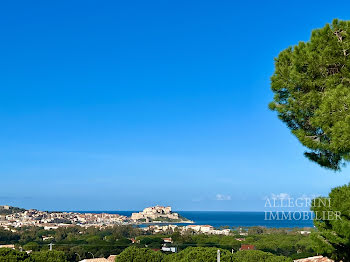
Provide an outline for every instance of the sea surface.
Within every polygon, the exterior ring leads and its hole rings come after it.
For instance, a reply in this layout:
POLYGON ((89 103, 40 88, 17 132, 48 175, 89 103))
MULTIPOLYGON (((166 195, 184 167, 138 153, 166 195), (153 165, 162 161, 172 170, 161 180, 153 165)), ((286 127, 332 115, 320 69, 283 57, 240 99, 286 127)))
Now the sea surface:
MULTIPOLYGON (((194 221, 194 224, 203 225, 210 225, 216 227, 226 226, 233 227, 241 227, 261 226, 279 228, 309 227, 313 227, 313 223, 312 220, 298 220, 294 219, 290 220, 279 220, 265 219, 265 212, 247 212, 225 211, 173 211, 178 213, 182 216, 191 220, 194 221)), ((138 211, 78 211, 84 213, 105 213, 118 214, 122 215, 129 216, 134 212, 140 212, 138 211)), ((177 224, 180 225, 185 225, 183 224, 177 224)))

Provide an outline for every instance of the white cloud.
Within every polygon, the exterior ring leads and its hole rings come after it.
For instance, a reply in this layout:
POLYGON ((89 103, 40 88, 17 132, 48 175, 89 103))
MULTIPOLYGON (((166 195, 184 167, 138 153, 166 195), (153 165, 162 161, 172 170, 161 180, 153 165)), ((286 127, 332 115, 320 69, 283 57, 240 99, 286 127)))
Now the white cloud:
POLYGON ((272 194, 263 197, 262 200, 273 199, 279 200, 294 199, 298 198, 301 199, 313 199, 320 196, 320 194, 301 194, 295 195, 293 196, 287 193, 276 193, 278 194, 270 193, 272 194))
POLYGON ((231 196, 229 195, 217 194, 216 196, 216 200, 221 201, 226 201, 231 200, 231 196))
POLYGON ((303 194, 299 196, 299 198, 306 199, 312 199, 322 196, 319 194, 303 194))
POLYGON ((266 196, 262 199, 264 200, 269 199, 277 199, 282 200, 287 199, 292 197, 287 193, 279 193, 277 194, 271 193, 270 196, 266 196))
POLYGON ((275 196, 275 198, 280 199, 287 199, 292 197, 287 193, 280 193, 276 195, 273 194, 271 194, 275 196))

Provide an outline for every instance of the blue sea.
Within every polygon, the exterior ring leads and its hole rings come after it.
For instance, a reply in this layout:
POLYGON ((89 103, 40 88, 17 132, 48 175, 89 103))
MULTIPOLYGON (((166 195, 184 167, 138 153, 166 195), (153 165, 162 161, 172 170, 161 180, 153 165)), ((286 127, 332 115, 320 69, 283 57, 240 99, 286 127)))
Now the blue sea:
MULTIPOLYGON (((244 227, 259 226, 279 228, 309 227, 313 227, 313 223, 312 220, 265 220, 265 212, 245 212, 223 211, 175 211, 184 217, 189 219, 195 222, 194 224, 203 225, 210 225, 216 227, 224 226, 235 227, 244 227)), ((83 213, 89 212, 92 213, 107 213, 118 214, 122 215, 129 216, 134 212, 139 212, 137 211, 79 211, 83 213)))

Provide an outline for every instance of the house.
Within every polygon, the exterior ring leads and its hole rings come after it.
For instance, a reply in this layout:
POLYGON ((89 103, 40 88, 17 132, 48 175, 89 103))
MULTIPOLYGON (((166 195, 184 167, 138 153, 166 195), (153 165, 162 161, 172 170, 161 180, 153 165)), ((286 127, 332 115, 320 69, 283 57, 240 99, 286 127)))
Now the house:
POLYGON ((56 226, 46 225, 45 227, 44 225, 44 230, 54 230, 58 229, 58 226, 56 226))
POLYGON ((198 232, 207 233, 213 230, 214 228, 213 226, 207 225, 189 225, 184 228, 198 232))
POLYGON ((256 249, 254 245, 242 244, 240 249, 238 250, 255 250, 256 249))
POLYGON ((50 240, 54 238, 53 236, 42 236, 42 240, 45 241, 50 240))
POLYGON ((235 240, 240 241, 245 241, 245 238, 235 238, 235 240))
POLYGON ((176 253, 177 251, 177 247, 169 247, 163 246, 162 249, 163 252, 171 252, 176 253))
POLYGON ((231 231, 230 229, 225 229, 221 230, 212 230, 207 233, 218 235, 229 235, 231 231))
POLYGON ((132 238, 128 238, 133 244, 136 243, 140 243, 140 239, 136 240, 138 239, 132 238))
POLYGON ((320 256, 313 256, 315 257, 311 257, 302 259, 294 260, 294 262, 334 262, 334 260, 332 260, 326 257, 320 256))
POLYGON ((172 238, 162 238, 162 239, 164 242, 165 243, 172 243, 172 238))
POLYGON ((297 231, 302 235, 307 235, 311 234, 311 231, 303 230, 305 231, 297 231))
POLYGON ((200 227, 200 231, 202 232, 206 232, 206 233, 214 229, 214 227, 209 225, 203 225, 200 227))
POLYGON ((0 245, 0 248, 6 248, 15 249, 15 245, 13 244, 9 244, 7 245, 0 245))

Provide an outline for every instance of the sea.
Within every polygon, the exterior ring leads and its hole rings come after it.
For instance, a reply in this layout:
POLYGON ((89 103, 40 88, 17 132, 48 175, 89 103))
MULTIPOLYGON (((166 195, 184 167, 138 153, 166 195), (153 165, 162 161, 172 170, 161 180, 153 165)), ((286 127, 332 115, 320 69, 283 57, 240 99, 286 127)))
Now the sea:
MULTIPOLYGON (((306 220, 298 219, 298 215, 296 219, 279 219, 281 220, 272 219, 263 212, 248 212, 226 211, 174 211, 184 217, 193 221, 197 225, 210 225, 217 228, 227 226, 231 228, 241 227, 245 227, 260 226, 272 228, 296 228, 313 227, 313 221, 310 219, 306 220)), ((78 211, 84 213, 103 213, 118 214, 127 216, 131 216, 131 214, 138 211, 78 211)), ((188 224, 174 223, 170 223, 173 224, 182 225, 186 225, 188 224)))

